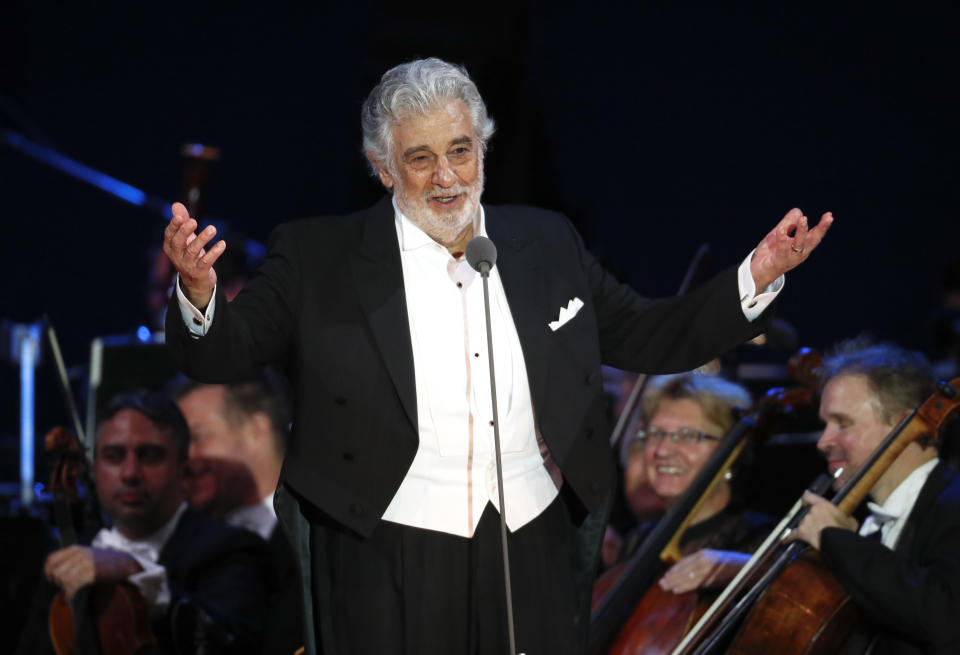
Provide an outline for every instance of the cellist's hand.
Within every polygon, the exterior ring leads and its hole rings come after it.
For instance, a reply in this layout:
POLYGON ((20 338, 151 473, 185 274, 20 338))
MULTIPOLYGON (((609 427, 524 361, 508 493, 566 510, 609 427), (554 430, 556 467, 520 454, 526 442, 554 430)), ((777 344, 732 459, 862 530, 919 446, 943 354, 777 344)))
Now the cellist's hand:
POLYGON ((708 549, 703 549, 686 556, 676 563, 663 575, 658 584, 665 590, 678 594, 701 588, 707 588, 728 582, 751 557, 745 553, 708 549))
POLYGON ((122 580, 143 570, 139 563, 132 556, 120 551, 74 545, 55 551, 49 555, 44 566, 44 573, 47 579, 63 589, 69 601, 80 588, 98 581, 122 580))
POLYGON ((164 233, 163 251, 179 273, 181 287, 187 297, 193 305, 202 311, 209 303, 217 282, 217 276, 212 264, 225 252, 226 244, 222 239, 208 250, 203 249, 216 234, 216 228, 210 224, 198 234, 194 233, 198 226, 196 219, 189 217, 186 207, 180 203, 173 203, 172 208, 172 217, 164 233))
POLYGON ((791 539, 800 539, 806 542, 816 549, 820 550, 820 538, 823 528, 834 527, 854 531, 858 530, 858 522, 853 518, 845 514, 831 502, 813 492, 805 491, 802 498, 804 503, 809 506, 809 511, 799 525, 790 536, 791 539))

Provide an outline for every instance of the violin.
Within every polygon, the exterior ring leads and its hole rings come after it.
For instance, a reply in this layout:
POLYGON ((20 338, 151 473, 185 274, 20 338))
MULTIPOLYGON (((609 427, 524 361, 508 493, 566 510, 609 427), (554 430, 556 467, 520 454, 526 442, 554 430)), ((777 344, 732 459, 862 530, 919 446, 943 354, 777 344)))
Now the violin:
POLYGON ((705 595, 695 592, 676 594, 662 590, 655 582, 668 566, 681 558, 681 541, 694 516, 734 466, 751 438, 771 431, 778 417, 810 405, 816 383, 816 368, 821 365, 820 355, 809 349, 802 349, 788 362, 788 376, 804 385, 796 389, 771 389, 752 411, 741 418, 725 436, 689 488, 648 536, 632 558, 601 576, 595 585, 590 632, 590 652, 621 655, 666 653, 676 646, 706 608, 705 595))
MULTIPOLYGON (((789 540, 790 530, 799 524, 807 511, 799 499, 791 511, 675 650, 672 655, 703 655, 718 651, 733 636, 725 653, 740 655, 775 652, 787 655, 826 655, 837 652, 858 621, 858 611, 843 588, 805 543, 789 540)), ((942 428, 960 412, 960 378, 939 385, 937 392, 900 422, 875 450, 858 472, 830 500, 848 516, 860 505, 880 478, 909 444, 916 442, 927 444, 936 441, 942 428)), ((832 482, 829 476, 822 476, 813 490, 822 495, 832 482)))

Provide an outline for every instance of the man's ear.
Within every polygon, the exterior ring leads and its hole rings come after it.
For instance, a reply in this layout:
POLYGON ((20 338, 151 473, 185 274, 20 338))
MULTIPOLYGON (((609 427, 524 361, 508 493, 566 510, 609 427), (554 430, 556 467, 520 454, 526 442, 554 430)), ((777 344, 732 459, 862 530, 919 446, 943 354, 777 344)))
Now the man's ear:
POLYGON ((366 152, 367 157, 377 170, 378 176, 384 186, 389 189, 392 189, 395 183, 394 179, 382 162, 376 159, 370 152, 366 152))
POLYGON ((256 442, 257 447, 262 447, 263 443, 271 441, 273 437, 272 432, 272 424, 268 415, 262 411, 257 411, 248 417, 248 425, 250 432, 249 436, 256 442))

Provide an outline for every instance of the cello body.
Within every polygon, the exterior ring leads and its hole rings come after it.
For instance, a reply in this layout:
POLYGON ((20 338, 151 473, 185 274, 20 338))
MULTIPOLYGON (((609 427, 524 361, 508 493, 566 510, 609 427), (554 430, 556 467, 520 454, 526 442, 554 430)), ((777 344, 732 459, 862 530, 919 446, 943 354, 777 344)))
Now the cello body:
MULTIPOLYGON (((136 655, 155 652, 157 642, 151 630, 148 608, 141 592, 129 582, 111 582, 92 585, 85 589, 87 605, 91 616, 95 618, 96 640, 102 655, 136 655)), ((58 655, 85 655, 79 645, 75 627, 75 618, 63 592, 59 592, 51 605, 49 623, 51 640, 58 655)))
POLYGON ((658 584, 654 584, 644 596, 625 625, 610 653, 620 655, 667 655, 675 648, 684 634, 689 630, 710 604, 701 599, 705 592, 697 591, 678 594, 663 590, 658 584))
POLYGON ((727 651, 727 655, 764 655, 771 652, 780 655, 832 655, 839 652, 847 636, 860 622, 859 612, 847 593, 813 550, 807 550, 787 567, 761 597, 748 615, 727 651))

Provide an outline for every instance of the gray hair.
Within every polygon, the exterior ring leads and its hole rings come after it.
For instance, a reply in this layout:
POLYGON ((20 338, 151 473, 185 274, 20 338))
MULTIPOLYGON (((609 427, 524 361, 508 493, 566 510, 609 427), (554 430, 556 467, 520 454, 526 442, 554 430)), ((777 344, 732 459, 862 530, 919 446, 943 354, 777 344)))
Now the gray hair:
MULTIPOLYGON (((363 104, 361 112, 364 151, 391 170, 393 166, 393 141, 392 128, 409 115, 424 114, 438 108, 451 99, 459 99, 466 105, 479 146, 481 158, 485 152, 487 142, 494 132, 494 121, 488 117, 486 107, 475 85, 464 68, 448 63, 436 58, 427 58, 404 63, 389 70, 383 75, 380 82, 371 92, 363 104)), ((373 175, 377 173, 373 162, 369 162, 373 175)))
POLYGON ((889 424, 900 411, 914 409, 923 403, 935 390, 931 365, 920 352, 910 351, 888 342, 873 343, 864 339, 852 339, 837 344, 827 356, 820 371, 821 389, 833 378, 845 375, 860 375, 864 377, 871 392, 871 402, 879 417, 889 424))

